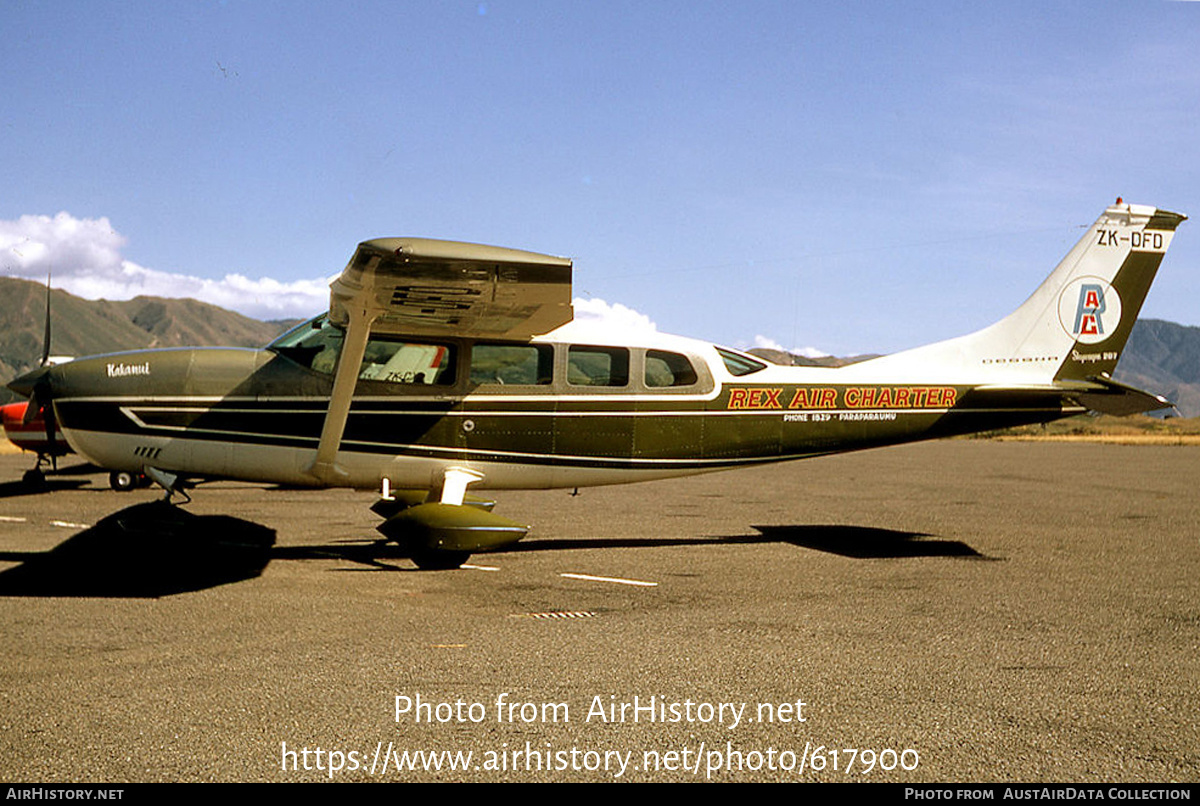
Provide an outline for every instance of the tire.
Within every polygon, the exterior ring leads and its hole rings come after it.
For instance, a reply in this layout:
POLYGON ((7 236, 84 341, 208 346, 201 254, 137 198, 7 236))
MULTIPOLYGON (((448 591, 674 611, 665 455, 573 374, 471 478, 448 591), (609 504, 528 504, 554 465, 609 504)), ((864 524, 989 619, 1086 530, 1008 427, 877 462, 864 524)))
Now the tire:
POLYGON ((471 553, 464 551, 457 551, 422 549, 411 553, 411 560, 422 570, 449 570, 458 568, 469 559, 471 553))
POLYGON ((109 473, 109 483, 111 488, 116 491, 125 492, 135 489, 138 485, 138 475, 132 472, 126 471, 114 471, 109 473))

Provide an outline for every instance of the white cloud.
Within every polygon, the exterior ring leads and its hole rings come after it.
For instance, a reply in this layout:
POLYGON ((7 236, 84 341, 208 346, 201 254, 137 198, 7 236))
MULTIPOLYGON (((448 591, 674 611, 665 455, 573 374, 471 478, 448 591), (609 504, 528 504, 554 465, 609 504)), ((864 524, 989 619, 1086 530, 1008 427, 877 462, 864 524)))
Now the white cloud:
MULTIPOLYGON (((126 300, 141 295, 202 300, 259 319, 307 317, 328 308, 330 277, 286 282, 267 277, 252 279, 240 274, 228 274, 220 279, 210 279, 147 268, 121 256, 127 239, 115 230, 107 218, 79 219, 63 211, 54 216, 25 215, 14 221, 0 220, 0 273, 43 282, 49 269, 52 273, 54 287, 88 299, 126 300)), ((580 337, 587 333, 610 335, 614 332, 633 334, 658 332, 655 324, 648 316, 621 304, 594 298, 573 300, 575 316, 571 332, 580 337)))
POLYGON ((787 352, 792 354, 810 358, 826 357, 830 353, 811 347, 803 347, 787 348, 783 346, 778 342, 763 335, 756 335, 754 339, 754 347, 765 349, 777 350, 787 352))
POLYGON ((556 332, 556 337, 570 341, 595 341, 603 343, 615 337, 625 337, 656 333, 658 328, 648 316, 619 303, 611 304, 599 298, 573 298, 574 319, 556 332))
POLYGON ((5 274, 44 282, 48 271, 52 272, 54 286, 88 299, 128 299, 141 295, 175 298, 189 297, 224 307, 258 319, 269 319, 310 316, 328 307, 330 278, 284 282, 270 278, 251 279, 239 274, 228 274, 217 280, 145 268, 121 256, 126 239, 115 230, 107 218, 78 219, 63 211, 54 216, 25 215, 14 221, 0 220, 0 270, 5 274))
POLYGON ((609 329, 619 329, 626 332, 641 333, 650 333, 657 332, 657 326, 648 316, 619 303, 610 303, 598 298, 575 298, 572 303, 575 311, 575 321, 582 326, 602 326, 609 329))

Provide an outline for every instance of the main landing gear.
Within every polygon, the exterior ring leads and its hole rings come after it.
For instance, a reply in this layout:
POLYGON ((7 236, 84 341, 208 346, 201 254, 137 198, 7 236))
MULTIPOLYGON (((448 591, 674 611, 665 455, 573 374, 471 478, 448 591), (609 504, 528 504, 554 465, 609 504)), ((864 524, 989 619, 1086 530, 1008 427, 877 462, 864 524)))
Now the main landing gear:
POLYGON ((434 500, 435 493, 422 490, 390 490, 385 479, 382 498, 372 506, 372 511, 384 517, 386 521, 376 528, 390 541, 397 543, 419 568, 427 571, 459 568, 473 553, 514 543, 526 535, 529 527, 491 513, 495 502, 464 494, 467 485, 482 478, 481 474, 461 468, 450 468, 446 473, 440 500, 434 500))
POLYGON ((114 491, 125 492, 146 487, 152 483, 149 477, 144 474, 130 471, 112 471, 109 475, 109 485, 114 491))

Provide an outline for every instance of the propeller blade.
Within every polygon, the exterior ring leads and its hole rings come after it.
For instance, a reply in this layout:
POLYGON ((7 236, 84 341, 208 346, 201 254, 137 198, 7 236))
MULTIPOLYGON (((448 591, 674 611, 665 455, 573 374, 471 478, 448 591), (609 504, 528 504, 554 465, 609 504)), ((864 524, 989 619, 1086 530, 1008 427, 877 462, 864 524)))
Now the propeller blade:
POLYGON ((51 319, 50 315, 51 299, 51 276, 48 271, 47 281, 46 302, 45 325, 43 343, 43 351, 41 359, 40 366, 48 366, 51 346, 51 319))
MULTIPOLYGON (((45 428, 51 457, 56 456, 58 451, 57 438, 57 427, 55 411, 51 400, 48 393, 43 399, 46 401, 43 407, 45 428)), ((47 387, 47 393, 50 391, 47 387)))
POLYGON ((41 405, 37 396, 38 389, 36 385, 31 393, 24 413, 22 417, 22 425, 27 425, 36 417, 41 405))

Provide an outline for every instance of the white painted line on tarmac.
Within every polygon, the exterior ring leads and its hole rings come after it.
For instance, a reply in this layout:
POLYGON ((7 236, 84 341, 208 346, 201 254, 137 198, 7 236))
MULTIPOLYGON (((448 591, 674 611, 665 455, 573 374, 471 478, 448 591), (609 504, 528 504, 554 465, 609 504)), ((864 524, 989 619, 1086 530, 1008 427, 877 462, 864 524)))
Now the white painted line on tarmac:
POLYGON ((645 587, 654 587, 658 585, 658 582, 653 582, 619 578, 570 573, 561 573, 560 576, 565 578, 589 581, 596 581, 645 587))
POLYGON ((459 567, 464 569, 495 572, 500 570, 500 567, 484 566, 465 564, 459 567))
POLYGON ((77 523, 57 520, 53 520, 49 522, 53 526, 68 528, 90 528, 90 524, 82 523, 77 523))
POLYGON ((9 516, 0 516, 0 522, 21 523, 27 522, 27 518, 23 517, 9 516))

